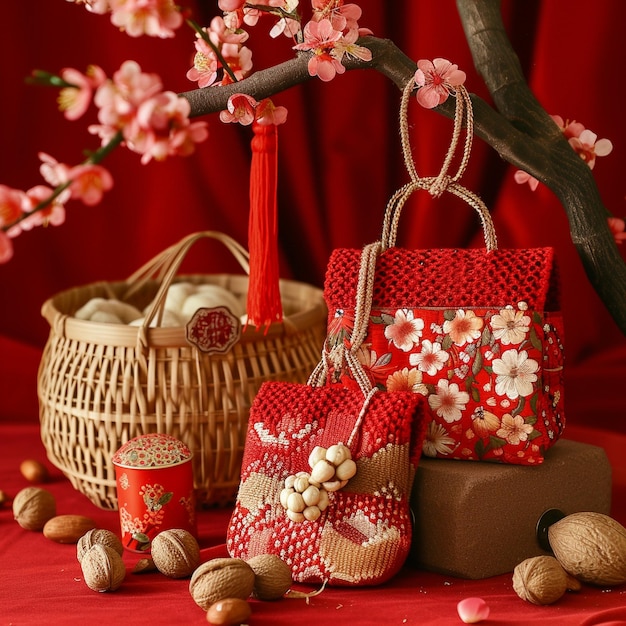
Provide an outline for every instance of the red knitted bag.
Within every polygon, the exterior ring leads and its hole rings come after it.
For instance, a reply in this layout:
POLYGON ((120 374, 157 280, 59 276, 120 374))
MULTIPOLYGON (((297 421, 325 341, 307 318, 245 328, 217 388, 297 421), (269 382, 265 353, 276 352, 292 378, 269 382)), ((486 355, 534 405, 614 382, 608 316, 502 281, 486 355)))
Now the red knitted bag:
POLYGON ((343 357, 352 374, 356 388, 327 385, 328 363, 324 358, 312 374, 308 385, 272 381, 262 385, 252 404, 242 463, 241 480, 235 507, 227 532, 227 547, 231 556, 246 560, 261 554, 276 554, 291 567, 293 580, 341 585, 374 585, 388 580, 401 568, 410 550, 412 529, 409 499, 425 431, 423 397, 409 392, 383 392, 371 386, 355 355, 360 346, 369 317, 369 307, 362 284, 370 281, 376 257, 367 247, 362 254, 359 295, 355 304, 355 323, 343 357))
MULTIPOLYGON (((458 88, 454 138, 448 156, 454 151, 465 106, 467 114, 467 135, 462 164, 454 177, 447 176, 448 158, 437 178, 419 178, 411 157, 406 124, 406 107, 411 88, 409 84, 404 93, 401 117, 403 121, 402 144, 411 181, 396 193, 387 207, 373 281, 369 293, 371 311, 368 326, 358 356, 371 384, 385 390, 410 390, 426 397, 429 422, 423 452, 430 457, 493 461, 529 465, 542 463, 545 451, 561 437, 565 422, 563 410, 563 325, 559 301, 558 273, 552 248, 498 249, 490 214, 481 200, 457 182, 468 160, 471 142, 471 102, 464 88, 458 88), (423 188, 438 197, 444 190, 459 196, 479 212, 485 236, 485 249, 449 249, 409 250, 395 247, 400 211, 412 191, 423 188)), ((338 249, 332 253, 326 273, 324 292, 329 311, 327 357, 331 362, 330 381, 351 386, 351 373, 341 356, 352 331, 360 265, 360 250, 338 249)))
POLYGON ((268 382, 263 384, 252 405, 242 464, 241 481, 236 503, 227 532, 227 547, 231 556, 246 559, 263 554, 276 554, 290 566, 294 581, 324 583, 335 585, 374 585, 388 580, 399 571, 409 553, 412 535, 409 500, 424 431, 421 397, 406 392, 373 394, 363 414, 358 436, 349 445, 351 459, 356 463, 356 473, 341 489, 325 491, 323 484, 310 479, 313 469, 309 461, 321 450, 331 451, 336 444, 348 441, 364 404, 361 390, 332 386, 315 387, 292 383, 268 382), (287 508, 286 490, 293 500, 315 503, 287 508))

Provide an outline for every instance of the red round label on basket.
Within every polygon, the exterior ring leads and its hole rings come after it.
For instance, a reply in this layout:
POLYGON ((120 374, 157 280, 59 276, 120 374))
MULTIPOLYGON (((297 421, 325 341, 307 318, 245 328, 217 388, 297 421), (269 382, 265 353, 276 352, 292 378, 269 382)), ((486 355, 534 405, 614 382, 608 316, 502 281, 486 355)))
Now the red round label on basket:
POLYGON ((199 308, 186 325, 186 338, 188 342, 196 346, 199 350, 209 353, 225 353, 238 341, 241 335, 241 322, 228 308, 221 306, 213 308, 199 308))

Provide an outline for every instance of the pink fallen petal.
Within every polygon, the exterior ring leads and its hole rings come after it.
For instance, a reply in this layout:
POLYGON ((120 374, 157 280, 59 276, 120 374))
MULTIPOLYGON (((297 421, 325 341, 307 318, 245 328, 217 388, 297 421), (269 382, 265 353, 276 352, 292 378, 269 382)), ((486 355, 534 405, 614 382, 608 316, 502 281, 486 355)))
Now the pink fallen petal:
POLYGON ((469 624, 477 623, 488 618, 490 611, 489 607, 483 598, 471 597, 460 601, 457 606, 457 610, 460 618, 464 623, 469 624))

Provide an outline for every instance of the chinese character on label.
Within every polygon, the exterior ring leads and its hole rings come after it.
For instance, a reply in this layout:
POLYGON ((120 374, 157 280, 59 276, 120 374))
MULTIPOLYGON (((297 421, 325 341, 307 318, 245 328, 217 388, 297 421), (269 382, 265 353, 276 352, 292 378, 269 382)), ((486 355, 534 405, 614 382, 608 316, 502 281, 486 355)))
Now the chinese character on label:
POLYGON ((194 345, 200 350, 207 353, 226 353, 238 341, 241 334, 241 322, 228 308, 221 306, 213 308, 199 308, 186 325, 186 338, 188 342, 194 345))

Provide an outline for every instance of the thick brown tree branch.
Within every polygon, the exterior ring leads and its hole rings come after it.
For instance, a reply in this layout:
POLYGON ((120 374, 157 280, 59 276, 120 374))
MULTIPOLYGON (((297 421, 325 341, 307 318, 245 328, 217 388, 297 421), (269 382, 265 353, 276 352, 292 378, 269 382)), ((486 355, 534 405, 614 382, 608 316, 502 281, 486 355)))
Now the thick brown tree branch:
MULTIPOLYGON (((501 20, 499 0, 457 0, 457 6, 476 67, 483 78, 493 98, 495 109, 473 94, 475 133, 485 141, 509 163, 526 171, 552 189, 564 207, 569 221, 572 239, 591 283, 622 331, 626 335, 626 265, 619 254, 606 222, 607 211, 602 202, 591 171, 571 148, 558 128, 536 100, 524 79, 518 59, 510 44, 501 20)), ((194 117, 226 109, 228 98, 235 93, 248 93, 259 101, 310 79, 307 69, 308 55, 301 55, 269 69, 259 71, 239 83, 219 88, 211 87, 181 94, 189 100, 194 117)), ((417 65, 389 40, 367 37, 360 42, 372 51, 372 61, 348 60, 347 69, 373 69, 379 71, 402 89, 414 74, 417 65)), ((454 102, 449 100, 436 110, 449 117, 454 116, 454 102)))

